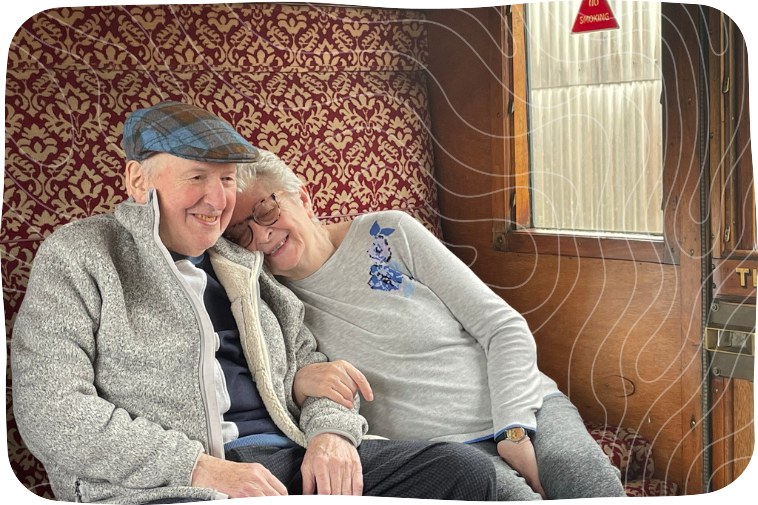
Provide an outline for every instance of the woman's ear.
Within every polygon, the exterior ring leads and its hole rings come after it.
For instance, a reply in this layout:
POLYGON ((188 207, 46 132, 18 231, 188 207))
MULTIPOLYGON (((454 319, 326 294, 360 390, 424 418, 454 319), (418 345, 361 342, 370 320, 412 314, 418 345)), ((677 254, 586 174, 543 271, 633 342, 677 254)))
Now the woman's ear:
POLYGON ((309 218, 313 218, 314 214, 310 197, 305 187, 301 186, 299 189, 299 194, 300 200, 309 218))
POLYGON ((130 160, 126 165, 125 182, 127 191, 127 195, 133 197, 136 202, 142 204, 146 204, 146 195, 148 187, 148 183, 147 178, 138 161, 130 160))

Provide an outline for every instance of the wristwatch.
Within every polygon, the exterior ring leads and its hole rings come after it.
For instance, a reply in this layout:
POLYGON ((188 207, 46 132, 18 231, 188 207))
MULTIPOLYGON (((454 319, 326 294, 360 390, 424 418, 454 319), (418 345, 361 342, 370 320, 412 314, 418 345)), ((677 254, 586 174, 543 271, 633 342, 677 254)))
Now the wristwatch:
POLYGON ((520 442, 530 435, 529 431, 522 427, 515 427, 504 430, 495 438, 495 442, 498 443, 504 440, 509 440, 516 443, 520 442))

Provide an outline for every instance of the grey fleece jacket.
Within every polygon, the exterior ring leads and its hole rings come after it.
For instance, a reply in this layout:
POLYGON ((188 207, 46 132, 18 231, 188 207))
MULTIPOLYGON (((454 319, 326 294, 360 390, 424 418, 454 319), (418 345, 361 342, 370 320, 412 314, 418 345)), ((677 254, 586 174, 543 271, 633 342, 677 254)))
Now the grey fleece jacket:
MULTIPOLYGON (((60 500, 133 504, 165 498, 218 499, 226 496, 213 490, 190 487, 191 474, 201 451, 223 459, 220 416, 213 388, 214 337, 211 322, 200 301, 193 295, 158 236, 158 200, 153 190, 144 206, 129 200, 117 206, 116 213, 96 216, 62 226, 41 245, 34 262, 26 296, 17 317, 11 345, 14 412, 19 431, 31 452, 44 464, 55 496, 60 500)), ((262 257, 221 239, 209 252, 214 269, 231 300, 244 352, 265 405, 279 429, 302 447, 320 432, 339 432, 359 444, 368 427, 364 418, 327 399, 308 399, 300 411, 292 399, 292 386, 297 369, 327 359, 315 350, 315 340, 303 324, 304 308, 297 298, 262 269, 262 257), (277 316, 281 329, 262 327, 258 315, 259 295, 277 316)))

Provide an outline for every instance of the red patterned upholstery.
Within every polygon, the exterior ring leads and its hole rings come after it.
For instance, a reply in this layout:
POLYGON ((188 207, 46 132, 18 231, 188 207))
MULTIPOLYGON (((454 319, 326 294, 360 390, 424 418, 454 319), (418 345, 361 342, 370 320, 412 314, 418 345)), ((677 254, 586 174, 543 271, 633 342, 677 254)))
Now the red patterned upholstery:
POLYGON ((672 482, 652 478, 654 471, 654 462, 652 452, 652 444, 633 429, 629 428, 621 428, 614 426, 591 422, 584 422, 588 431, 609 458, 612 464, 620 470, 622 479, 627 496, 665 496, 678 494, 678 485, 672 482))
MULTIPOLYGON (((434 182, 425 70, 427 37, 421 14, 412 11, 248 4, 236 5, 197 5, 61 8, 36 14, 19 29, 10 48, 6 89, 6 158, 1 241, 3 291, 8 339, 24 294, 34 255, 40 242, 63 223, 110 211, 125 198, 121 136, 127 112, 168 99, 190 102, 223 117, 255 145, 275 152, 286 159, 308 186, 318 215, 331 220, 375 210, 404 209, 441 237, 434 182)), ((42 466, 25 448, 15 427, 9 393, 6 397, 10 464, 21 481, 36 494, 52 497, 42 466)))
POLYGON ((627 481, 624 485, 625 492, 628 497, 663 496, 673 496, 679 494, 679 489, 677 484, 673 482, 656 479, 645 480, 639 479, 632 481, 627 481))
MULTIPOLYGON (((40 242, 64 223, 110 211, 126 197, 122 181, 123 156, 120 137, 127 112, 168 99, 186 101, 205 108, 226 119, 255 145, 275 152, 286 159, 308 186, 318 213, 327 220, 382 209, 403 209, 413 214, 440 238, 441 230, 436 205, 425 75, 426 33, 419 12, 391 10, 280 6, 249 4, 67 8, 45 11, 29 19, 15 35, 9 56, 6 90, 6 152, 4 201, 0 245, 6 332, 9 342, 17 311, 22 301, 33 259, 40 242)), ((675 494, 677 487, 650 479, 653 467, 649 444, 630 430, 589 428, 616 466, 628 472, 628 495, 675 494)), ((27 451, 16 429, 9 392, 6 400, 9 459, 18 479, 36 494, 53 498, 42 465, 27 451)), ((7 369, 8 387, 13 381, 7 369)))

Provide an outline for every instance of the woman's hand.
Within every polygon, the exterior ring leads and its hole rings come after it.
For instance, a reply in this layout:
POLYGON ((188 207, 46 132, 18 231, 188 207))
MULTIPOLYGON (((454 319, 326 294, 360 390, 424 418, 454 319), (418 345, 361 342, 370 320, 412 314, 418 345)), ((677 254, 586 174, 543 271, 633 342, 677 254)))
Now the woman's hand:
POLYGON ((293 385, 293 397, 297 405, 301 406, 307 397, 325 397, 350 409, 353 408, 353 399, 358 390, 368 402, 373 400, 373 393, 365 376, 351 364, 342 360, 338 361, 312 364, 302 368, 296 373, 293 385))
POLYGON ((544 499, 547 499, 539 480, 539 473, 534 448, 528 436, 518 443, 510 440, 506 440, 500 441, 497 445, 497 450, 502 459, 514 470, 522 476, 530 487, 544 499))

